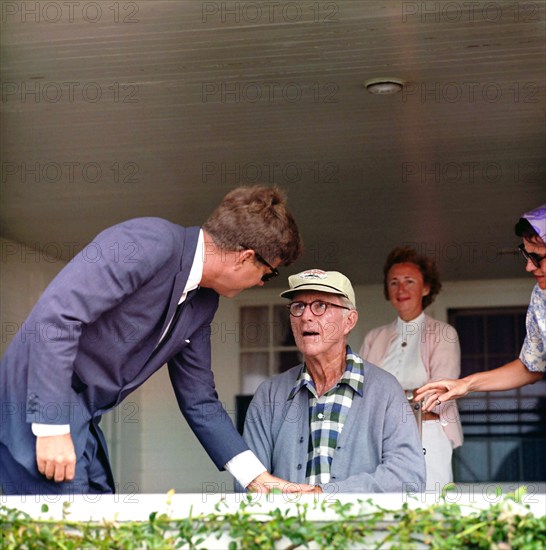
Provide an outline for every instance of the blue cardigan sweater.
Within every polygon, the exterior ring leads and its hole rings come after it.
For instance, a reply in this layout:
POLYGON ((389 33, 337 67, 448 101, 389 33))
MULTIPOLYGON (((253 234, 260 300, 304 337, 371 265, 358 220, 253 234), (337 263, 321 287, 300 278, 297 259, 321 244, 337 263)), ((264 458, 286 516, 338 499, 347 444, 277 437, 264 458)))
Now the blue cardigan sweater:
MULTIPOLYGON (((425 461, 415 418, 402 389, 395 377, 364 360, 364 383, 363 396, 356 394, 338 442, 331 468, 331 482, 322 487, 325 493, 350 492, 401 492, 405 490, 421 491, 425 483, 425 461)), ((288 396, 303 365, 299 365, 262 383, 258 389, 247 411, 243 438, 272 475, 297 483, 305 483, 309 435, 308 393, 305 389, 301 390, 288 402, 288 396)))

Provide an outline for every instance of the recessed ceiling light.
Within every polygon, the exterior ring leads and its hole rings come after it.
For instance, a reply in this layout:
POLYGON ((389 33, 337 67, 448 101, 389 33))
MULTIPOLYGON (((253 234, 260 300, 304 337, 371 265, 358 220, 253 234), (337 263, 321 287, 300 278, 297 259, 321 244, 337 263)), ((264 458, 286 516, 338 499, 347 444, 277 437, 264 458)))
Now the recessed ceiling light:
POLYGON ((367 80, 364 85, 369 92, 375 95, 388 95, 397 93, 401 91, 404 84, 404 80, 397 78, 384 77, 380 78, 375 78, 367 80))

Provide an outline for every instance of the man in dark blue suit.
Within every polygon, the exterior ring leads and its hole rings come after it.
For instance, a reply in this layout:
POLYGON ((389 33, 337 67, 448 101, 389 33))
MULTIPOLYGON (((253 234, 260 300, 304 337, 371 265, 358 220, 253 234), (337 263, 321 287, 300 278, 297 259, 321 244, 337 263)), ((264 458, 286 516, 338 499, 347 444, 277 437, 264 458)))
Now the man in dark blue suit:
POLYGON ((269 475, 244 442, 218 400, 210 360, 210 325, 218 305, 219 295, 231 297, 278 274, 277 266, 291 264, 302 252, 297 226, 277 188, 255 186, 238 188, 229 193, 203 226, 186 228, 158 218, 140 218, 126 221, 103 231, 65 266, 46 289, 12 342, 0 364, 0 491, 5 494, 108 493, 115 489, 105 440, 99 426, 101 416, 114 407, 166 363, 181 412, 217 467, 231 472, 241 484, 262 492, 284 481, 269 475))

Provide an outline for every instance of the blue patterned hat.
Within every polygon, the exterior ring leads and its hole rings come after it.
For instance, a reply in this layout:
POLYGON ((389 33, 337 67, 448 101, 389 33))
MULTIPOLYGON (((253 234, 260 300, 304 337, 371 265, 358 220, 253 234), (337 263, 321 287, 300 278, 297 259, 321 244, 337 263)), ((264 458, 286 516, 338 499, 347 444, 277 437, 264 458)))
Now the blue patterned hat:
POLYGON ((542 240, 542 241, 546 243, 546 203, 522 215, 523 218, 527 220, 542 240))

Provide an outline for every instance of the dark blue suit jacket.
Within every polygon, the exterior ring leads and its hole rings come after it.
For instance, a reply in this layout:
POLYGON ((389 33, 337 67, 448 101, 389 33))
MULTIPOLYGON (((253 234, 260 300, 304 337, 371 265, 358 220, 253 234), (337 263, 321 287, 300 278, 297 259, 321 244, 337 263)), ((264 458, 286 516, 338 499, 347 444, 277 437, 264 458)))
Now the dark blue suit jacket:
POLYGON ((36 473, 35 438, 31 430, 31 423, 70 424, 77 457, 82 456, 89 435, 90 421, 97 425, 101 415, 115 407, 164 364, 168 363, 171 380, 181 411, 216 466, 220 468, 237 454, 248 449, 218 400, 211 369, 210 324, 218 306, 218 294, 212 290, 201 288, 195 293, 164 340, 158 343, 168 321, 172 317, 186 284, 194 257, 199 233, 199 227, 184 228, 159 218, 138 218, 121 223, 102 232, 58 274, 42 295, 10 345, 0 364, 0 440, 29 472, 36 473))

